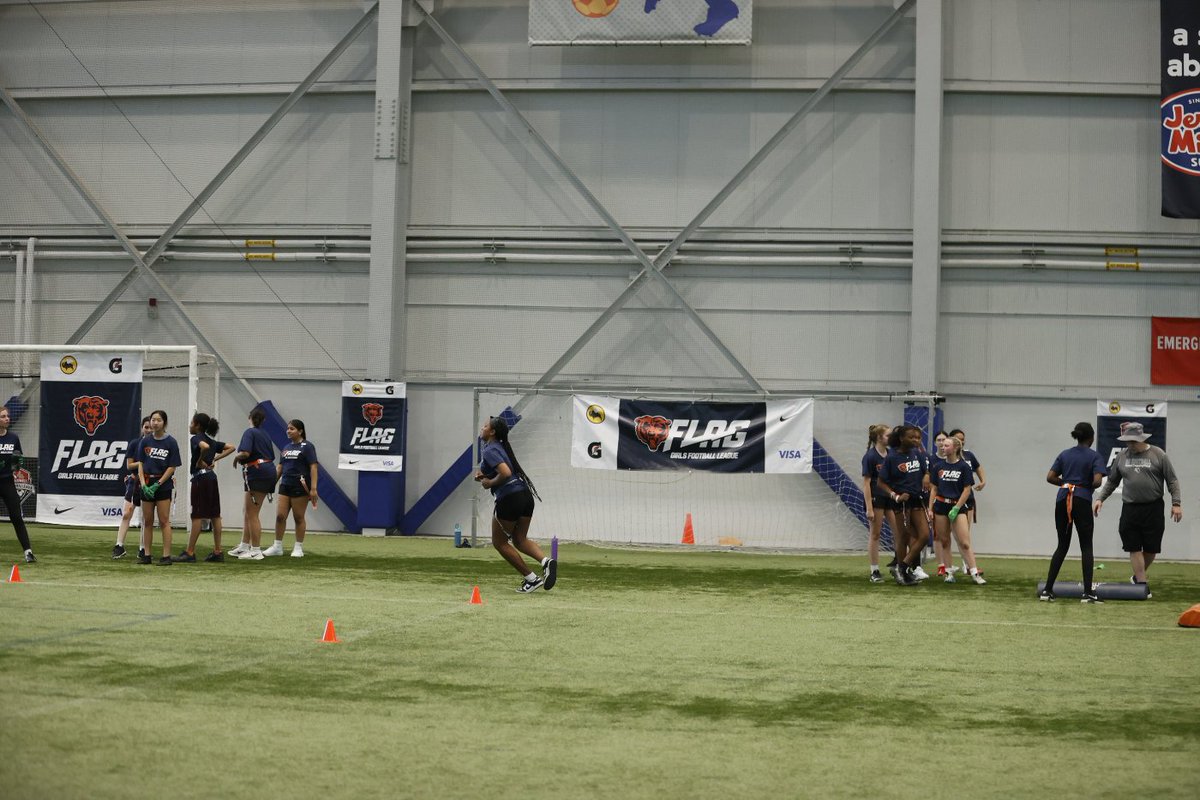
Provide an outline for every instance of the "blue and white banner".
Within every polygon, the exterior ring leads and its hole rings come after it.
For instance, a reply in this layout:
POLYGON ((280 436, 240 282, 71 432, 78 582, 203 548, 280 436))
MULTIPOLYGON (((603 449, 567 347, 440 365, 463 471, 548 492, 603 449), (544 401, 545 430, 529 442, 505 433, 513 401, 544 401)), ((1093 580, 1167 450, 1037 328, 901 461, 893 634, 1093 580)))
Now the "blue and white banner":
POLYGON ((119 522, 123 503, 126 450, 128 441, 140 434, 143 360, 141 353, 61 353, 41 355, 41 390, 38 506, 36 519, 40 522, 76 525, 114 525, 119 522))
POLYGON ((338 467, 342 470, 402 472, 405 447, 406 405, 406 384, 394 382, 364 382, 344 381, 342 385, 342 417, 338 467))
POLYGON ((1121 423, 1138 422, 1143 425, 1144 432, 1151 435, 1147 442, 1164 450, 1167 450, 1167 417, 1168 403, 1164 401, 1107 401, 1097 400, 1096 450, 1105 460, 1106 465, 1110 467, 1121 451, 1126 448, 1127 443, 1119 441, 1121 423))
POLYGON ((707 402, 639 400, 577 395, 573 399, 572 449, 571 464, 578 468, 640 470, 700 470, 722 472, 808 473, 812 471, 813 443, 813 402, 812 398, 746 402, 707 402))
POLYGON ((750 44, 752 29, 752 0, 529 0, 529 41, 531 45, 575 45, 750 44))
POLYGON ((1160 56, 1161 62, 1160 129, 1161 151, 1162 215, 1166 217, 1193 219, 1200 218, 1200 5, 1193 0, 1160 0, 1160 56))

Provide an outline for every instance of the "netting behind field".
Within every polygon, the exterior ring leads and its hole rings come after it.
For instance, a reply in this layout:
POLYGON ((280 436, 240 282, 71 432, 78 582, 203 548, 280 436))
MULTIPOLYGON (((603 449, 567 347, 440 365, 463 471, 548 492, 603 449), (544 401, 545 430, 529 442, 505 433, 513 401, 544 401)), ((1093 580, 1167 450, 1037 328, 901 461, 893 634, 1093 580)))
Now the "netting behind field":
MULTIPOLYGON (((572 402, 570 394, 505 392, 500 390, 478 391, 480 420, 514 406, 522 417, 509 437, 521 465, 533 480, 542 498, 536 513, 540 538, 659 545, 680 543, 687 515, 691 515, 696 545, 808 550, 857 550, 866 548, 868 535, 863 508, 860 462, 867 445, 867 428, 874 423, 900 424, 904 414, 904 403, 894 400, 816 399, 814 415, 814 472, 799 475, 714 473, 699 471, 643 471, 578 469, 571 466, 572 402)), ((485 490, 479 490, 477 530, 486 530, 492 503, 485 490)))
MULTIPOLYGON (((169 432, 179 443, 182 457, 187 459, 190 418, 195 411, 203 411, 215 416, 219 414, 219 389, 218 368, 212 356, 199 354, 196 367, 196 396, 195 409, 189 405, 189 358, 186 352, 166 352, 152 351, 144 354, 141 418, 156 410, 167 411, 169 432)), ((41 438, 40 353, 34 350, 15 350, 7 348, 0 350, 0 400, 9 408, 12 419, 11 430, 19 436, 36 485, 36 467, 41 438)), ((187 520, 187 511, 180 489, 186 490, 187 484, 185 477, 176 482, 176 497, 172 509, 172 523, 181 524, 187 520)), ((107 438, 124 442, 134 437, 139 430, 104 432, 107 438)), ((113 347, 113 352, 128 352, 131 348, 113 347)), ((34 514, 26 510, 26 516, 32 518, 34 514)), ((68 353, 71 349, 64 347, 61 352, 68 353)))

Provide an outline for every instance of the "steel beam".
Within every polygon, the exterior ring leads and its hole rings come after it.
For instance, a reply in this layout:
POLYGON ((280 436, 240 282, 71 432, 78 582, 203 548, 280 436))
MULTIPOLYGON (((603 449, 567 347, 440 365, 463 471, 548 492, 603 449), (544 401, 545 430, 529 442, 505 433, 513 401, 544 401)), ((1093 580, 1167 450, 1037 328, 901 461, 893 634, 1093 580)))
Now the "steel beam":
POLYGON ((917 11, 914 122, 913 201, 913 259, 910 299, 909 352, 909 385, 920 390, 935 390, 937 383, 938 339, 937 334, 940 311, 941 229, 941 170, 943 123, 943 0, 918 0, 917 11))
POLYGON ((760 392, 765 391, 757 380, 702 319, 696 311, 661 272, 618 222, 526 118, 507 98, 475 62, 423 6, 419 0, 412 0, 414 10, 418 11, 438 37, 454 52, 483 87, 529 136, 543 154, 552 161, 585 201, 600 217, 606 225, 642 264, 643 272, 657 278, 679 305, 750 386, 760 392))

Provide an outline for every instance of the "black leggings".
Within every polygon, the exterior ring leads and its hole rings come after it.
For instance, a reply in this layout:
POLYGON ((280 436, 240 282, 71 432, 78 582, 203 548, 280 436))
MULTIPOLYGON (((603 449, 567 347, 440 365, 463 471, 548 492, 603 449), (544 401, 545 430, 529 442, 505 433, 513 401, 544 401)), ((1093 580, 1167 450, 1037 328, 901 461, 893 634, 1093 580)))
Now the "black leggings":
POLYGON ((1072 524, 1078 535, 1082 560, 1083 584, 1085 592, 1091 592, 1093 587, 1093 539, 1094 521, 1090 500, 1072 496, 1056 503, 1055 510, 1058 544, 1053 556, 1045 587, 1046 591, 1051 591, 1071 544, 1071 530, 1072 524), (1068 502, 1071 502, 1070 515, 1068 515, 1068 502))
POLYGON ((23 550, 30 550, 31 546, 26 526, 22 516, 21 503, 12 476, 0 478, 0 498, 6 507, 17 536, 23 550))

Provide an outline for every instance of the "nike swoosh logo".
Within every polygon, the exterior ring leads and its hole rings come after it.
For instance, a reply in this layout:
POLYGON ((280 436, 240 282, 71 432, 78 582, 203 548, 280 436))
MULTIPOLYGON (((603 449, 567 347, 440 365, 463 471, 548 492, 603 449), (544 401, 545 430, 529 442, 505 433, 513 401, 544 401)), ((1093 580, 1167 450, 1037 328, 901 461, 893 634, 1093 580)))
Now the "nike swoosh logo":
POLYGON ((354 460, 348 459, 347 462, 349 464, 356 464, 360 462, 358 460, 354 460))
POLYGON ((56 506, 54 509, 54 514, 61 514, 73 510, 74 507, 70 507, 61 509, 56 506))
POLYGON ((781 415, 779 419, 780 422, 785 422, 801 413, 801 409, 793 410, 790 414, 781 415))

